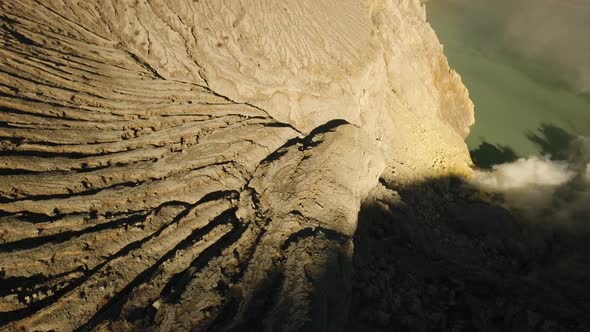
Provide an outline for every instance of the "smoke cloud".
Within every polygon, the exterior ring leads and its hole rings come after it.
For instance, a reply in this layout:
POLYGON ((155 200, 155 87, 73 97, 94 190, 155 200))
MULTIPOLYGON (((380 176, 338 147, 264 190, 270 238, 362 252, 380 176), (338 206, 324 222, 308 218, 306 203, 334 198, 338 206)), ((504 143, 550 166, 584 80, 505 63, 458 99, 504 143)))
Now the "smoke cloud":
POLYGON ((535 157, 523 158, 511 162, 493 166, 491 170, 477 170, 471 183, 482 191, 501 194, 507 206, 520 213, 529 220, 569 228, 576 231, 590 231, 590 138, 580 137, 572 143, 568 161, 551 160, 549 155, 544 158, 535 157))

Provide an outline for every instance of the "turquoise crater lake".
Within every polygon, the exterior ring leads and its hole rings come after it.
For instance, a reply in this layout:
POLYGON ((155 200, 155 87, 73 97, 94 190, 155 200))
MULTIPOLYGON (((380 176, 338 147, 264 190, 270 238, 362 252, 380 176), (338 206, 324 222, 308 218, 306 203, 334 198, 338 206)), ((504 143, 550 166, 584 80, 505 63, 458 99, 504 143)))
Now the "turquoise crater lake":
POLYGON ((572 138, 579 135, 590 136, 590 2, 579 0, 520 0, 516 1, 460 0, 432 0, 427 5, 428 20, 439 37, 451 65, 461 76, 476 106, 476 122, 466 140, 473 156, 487 166, 519 157, 549 154, 555 157, 563 154, 572 138))

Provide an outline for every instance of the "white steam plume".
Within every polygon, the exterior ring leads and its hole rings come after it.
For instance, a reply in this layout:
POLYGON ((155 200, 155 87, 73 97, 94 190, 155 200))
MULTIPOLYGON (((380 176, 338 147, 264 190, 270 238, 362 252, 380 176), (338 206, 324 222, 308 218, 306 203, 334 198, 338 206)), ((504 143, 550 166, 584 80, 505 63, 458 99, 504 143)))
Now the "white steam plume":
POLYGON ((506 205, 512 209, 520 212, 531 221, 539 222, 571 228, 577 230, 590 231, 590 139, 581 137, 574 142, 569 161, 557 161, 547 158, 532 157, 494 166, 491 170, 477 170, 471 183, 482 191, 502 194, 506 205))

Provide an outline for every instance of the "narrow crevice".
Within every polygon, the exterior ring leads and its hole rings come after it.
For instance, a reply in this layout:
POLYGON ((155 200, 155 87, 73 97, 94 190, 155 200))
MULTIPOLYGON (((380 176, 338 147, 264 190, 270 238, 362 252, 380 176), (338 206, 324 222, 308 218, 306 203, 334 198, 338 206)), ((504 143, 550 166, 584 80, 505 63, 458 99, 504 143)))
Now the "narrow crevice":
POLYGON ((103 223, 77 231, 67 231, 53 235, 34 237, 6 243, 0 243, 0 252, 12 252, 22 250, 32 249, 43 245, 61 243, 65 242, 71 239, 79 237, 83 235, 110 229, 114 229, 132 225, 145 220, 146 214, 141 215, 135 215, 125 218, 103 223))
POLYGON ((351 240, 351 237, 334 230, 318 226, 318 227, 309 228, 305 228, 301 230, 290 235, 285 242, 281 245, 281 249, 284 251, 292 244, 300 241, 305 238, 311 237, 322 236, 329 240, 336 241, 342 243, 346 243, 351 240))
POLYGON ((65 199, 83 196, 89 196, 94 195, 102 191, 113 189, 122 188, 131 188, 136 187, 145 183, 150 180, 144 180, 146 181, 130 182, 126 182, 114 184, 110 186, 88 190, 80 192, 63 194, 39 195, 28 195, 18 199, 13 199, 2 197, 0 197, 0 203, 5 203, 25 201, 40 201, 54 199, 65 199))
POLYGON ((146 237, 128 244, 116 253, 108 257, 106 257, 104 261, 85 273, 84 277, 78 279, 62 289, 58 291, 56 291, 54 295, 37 302, 25 308, 12 311, 0 312, 0 328, 8 323, 19 320, 31 315, 45 307, 49 306, 56 302, 59 298, 83 284, 86 280, 113 260, 126 255, 134 250, 141 248, 141 246, 152 239, 157 237, 166 229, 171 225, 178 222, 190 212, 191 205, 187 203, 173 203, 169 202, 161 205, 154 211, 158 211, 165 206, 170 205, 176 205, 183 206, 185 209, 169 222, 160 227, 157 231, 146 237))
POLYGON ((263 125, 266 127, 272 127, 285 128, 289 128, 297 132, 298 134, 303 135, 303 133, 295 127, 292 125, 287 123, 281 122, 270 122, 263 125))
MULTIPOLYGON (((54 215, 50 215, 39 213, 30 212, 26 211, 27 212, 7 212, 0 209, 0 218, 5 217, 15 217, 19 219, 19 221, 35 224, 45 223, 49 223, 54 222, 65 217, 67 215, 58 213, 54 215)), ((71 216, 76 215, 83 215, 88 213, 74 213, 70 214, 66 214, 71 216)))
MULTIPOLYGON (((38 140, 30 138, 25 136, 28 130, 19 128, 22 133, 22 136, 14 137, 16 136, 10 136, 0 137, 0 140, 4 140, 8 141, 15 146, 18 146, 23 144, 27 144, 39 146, 56 147, 62 147, 91 146, 95 146, 109 144, 115 144, 121 142, 120 137, 107 140, 99 141, 95 138, 94 141, 80 141, 76 143, 66 142, 49 141, 49 139, 43 140, 38 140)), ((62 134, 67 131, 64 130, 59 133, 62 134)))
POLYGON ((315 128, 309 133, 304 140, 310 140, 315 136, 319 134, 330 132, 334 130, 336 128, 340 126, 347 125, 351 125, 351 123, 343 119, 333 119, 315 128))
MULTIPOLYGON (((13 108, 4 106, 0 106, 0 113, 8 113, 18 115, 26 115, 51 120, 59 119, 61 120, 76 121, 80 121, 80 119, 73 118, 69 117, 63 115, 63 113, 59 115, 50 115, 42 113, 38 113, 20 110, 13 108)), ((0 92, 0 97, 16 98, 35 103, 40 104, 46 103, 52 106, 63 108, 67 106, 57 104, 51 105, 51 103, 47 103, 42 101, 35 100, 31 98, 20 96, 13 96, 0 92)), ((26 130, 26 127, 21 129, 26 130)))
POLYGON ((220 330, 225 330, 229 332, 252 331, 262 331, 267 330, 264 325, 265 319, 276 303, 284 283, 284 273, 279 268, 270 272, 264 286, 257 289, 255 293, 251 296, 246 308, 242 315, 243 320, 238 322, 226 321, 220 321, 215 324, 216 327, 221 326, 220 330))
POLYGON ((29 289, 37 289, 43 284, 49 281, 64 277, 76 272, 80 269, 76 269, 77 270, 63 272, 58 274, 47 276, 48 275, 36 274, 31 276, 23 277, 11 277, 5 278, 4 273, 0 273, 0 296, 4 296, 15 293, 15 290, 19 288, 26 290, 29 289))
POLYGON ((288 140, 280 147, 271 153, 260 162, 258 166, 272 163, 288 153, 288 148, 292 146, 294 146, 301 142, 300 138, 295 137, 288 140))
POLYGON ((232 208, 224 212, 211 221, 204 229, 211 229, 219 225, 227 224, 231 224, 235 227, 233 231, 225 235, 217 242, 202 252, 196 259, 192 261, 189 268, 173 276, 168 282, 161 292, 160 296, 165 303, 178 303, 191 280, 193 275, 203 269, 209 262, 213 258, 229 245, 239 238, 245 229, 240 223, 235 214, 236 209, 232 208))
MULTIPOLYGON (((154 264, 136 276, 133 281, 120 291, 105 304, 94 316, 81 326, 76 329, 76 331, 89 331, 94 328, 107 317, 116 317, 120 316, 121 311, 126 299, 128 298, 131 292, 139 286, 152 278, 162 264, 173 257, 179 250, 183 250, 200 240, 212 230, 221 223, 211 222, 204 227, 195 231, 190 235, 179 243, 171 250, 166 253, 154 264)), ((233 210, 233 208, 222 213, 222 215, 233 210)), ((228 235, 226 234, 222 239, 228 235)), ((214 246, 218 244, 216 242, 214 246)), ((182 217, 186 215, 185 213, 182 217)))
MULTIPOLYGON (((211 330, 221 330, 230 324, 236 316, 239 310, 242 298, 230 297, 224 296, 225 302, 218 307, 218 311, 213 320, 208 327, 211 330)), ((229 277, 231 284, 236 284, 240 282, 247 270, 247 268, 252 260, 255 252, 261 240, 266 233, 266 226, 270 221, 270 219, 265 219, 261 226, 257 226, 259 229, 258 233, 254 242, 250 244, 243 255, 239 257, 237 252, 234 252, 238 261, 237 273, 229 277)), ((252 223, 250 223, 250 227, 252 227, 252 223)))
POLYGON ((17 157, 28 157, 51 158, 57 158, 80 159, 85 157, 94 156, 105 156, 111 153, 104 153, 90 154, 75 152, 70 152, 66 153, 62 152, 33 151, 14 150, 0 150, 0 156, 17 157))
POLYGON ((34 171, 16 168, 4 169, 0 168, 0 176, 5 176, 24 175, 45 174, 46 174, 46 172, 40 171, 34 171))
POLYGON ((141 59, 135 54, 127 50, 122 50, 125 52, 135 61, 157 78, 162 80, 166 79, 161 75, 150 65, 145 61, 141 59))
POLYGON ((35 46, 39 47, 40 45, 34 41, 20 33, 14 29, 10 29, 8 25, 2 25, 3 29, 5 30, 17 40, 21 43, 30 46, 35 46))

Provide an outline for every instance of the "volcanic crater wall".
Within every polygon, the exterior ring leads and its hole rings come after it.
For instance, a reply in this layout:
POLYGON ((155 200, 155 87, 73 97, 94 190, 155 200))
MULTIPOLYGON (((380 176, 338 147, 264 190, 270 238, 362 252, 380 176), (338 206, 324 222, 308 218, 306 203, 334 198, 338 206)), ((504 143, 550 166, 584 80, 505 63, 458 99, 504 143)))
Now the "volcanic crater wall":
POLYGON ((217 1, 200 0, 58 1, 9 0, 0 2, 0 273, 0 325, 7 330, 203 330, 207 329, 338 330, 345 322, 346 306, 352 244, 360 203, 380 180, 400 184, 431 176, 468 173, 471 162, 463 140, 473 121, 473 106, 458 75, 450 69, 435 34, 425 20, 425 9, 419 0, 309 0, 282 2, 263 0, 217 1))

